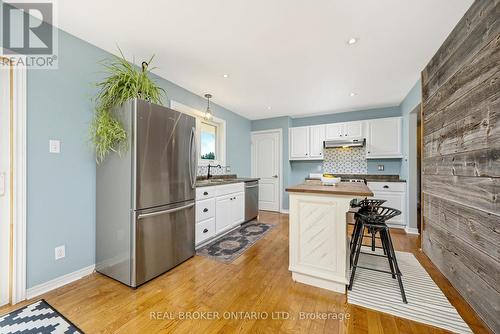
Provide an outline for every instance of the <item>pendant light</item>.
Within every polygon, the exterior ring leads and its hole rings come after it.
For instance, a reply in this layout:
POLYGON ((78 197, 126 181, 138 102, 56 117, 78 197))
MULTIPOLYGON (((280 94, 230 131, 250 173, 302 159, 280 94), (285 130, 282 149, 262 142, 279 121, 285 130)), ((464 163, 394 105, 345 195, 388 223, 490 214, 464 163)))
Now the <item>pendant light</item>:
POLYGON ((212 95, 210 94, 205 94, 204 96, 207 100, 207 108, 205 112, 204 118, 207 120, 211 120, 213 118, 213 114, 210 108, 210 100, 212 97, 212 95))

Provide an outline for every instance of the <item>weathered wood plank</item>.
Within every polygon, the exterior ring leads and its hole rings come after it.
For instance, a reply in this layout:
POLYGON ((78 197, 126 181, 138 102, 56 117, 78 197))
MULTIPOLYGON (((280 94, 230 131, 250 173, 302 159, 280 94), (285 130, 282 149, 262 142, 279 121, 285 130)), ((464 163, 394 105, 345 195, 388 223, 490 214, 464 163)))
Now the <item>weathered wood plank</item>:
POLYGON ((432 117, 428 117, 424 123, 426 134, 430 134, 456 121, 464 118, 471 113, 476 113, 489 108, 493 101, 499 99, 500 93, 500 69, 492 76, 480 83, 469 92, 450 104, 441 109, 437 110, 432 117))
MULTIPOLYGON (((434 204, 426 209, 424 216, 427 220, 427 232, 432 232, 449 251, 453 252, 457 259, 474 272, 483 280, 500 294, 500 258, 498 254, 498 246, 494 246, 497 250, 493 257, 480 250, 478 246, 479 242, 474 242, 477 246, 473 246, 464 240, 467 232, 462 229, 451 231, 447 228, 454 226, 460 228, 457 223, 462 217, 460 211, 458 215, 452 211, 446 211, 434 204)), ((490 215, 496 219, 498 224, 500 216, 490 215)), ((499 236, 494 227, 491 233, 495 233, 497 237, 499 236)), ((427 203, 431 205, 429 201, 430 196, 426 196, 427 203)), ((479 210, 470 209, 468 210, 479 212, 479 210)), ((477 226, 471 224, 467 226, 477 226)), ((476 238, 480 236, 476 234, 476 238)))
POLYGON ((434 195, 434 196, 464 204, 474 208, 498 215, 500 214, 500 200, 499 196, 500 190, 500 179, 496 178, 474 177, 449 176, 437 175, 424 175, 423 180, 422 191, 426 194, 434 195))
POLYGON ((500 29, 499 19, 500 15, 500 4, 493 5, 485 3, 483 10, 479 11, 481 16, 477 17, 478 23, 470 32, 463 31, 466 36, 463 42, 458 45, 453 52, 440 66, 436 67, 434 75, 430 78, 424 78, 425 82, 422 87, 423 98, 426 100, 434 94, 443 84, 447 82, 454 73, 473 57, 481 50, 484 45, 498 36, 500 29))
POLYGON ((491 177, 500 178, 500 147, 490 148, 481 150, 450 155, 430 157, 426 158, 422 166, 422 173, 428 175, 462 176, 468 176, 491 177))
POLYGON ((486 107, 474 113, 468 113, 465 117, 450 124, 434 132, 429 134, 425 128, 424 139, 424 157, 433 157, 439 155, 444 155, 467 152, 469 151, 486 149, 495 145, 500 141, 500 93, 493 97, 495 100, 490 101, 486 107))
POLYGON ((498 320, 498 314, 500 314, 500 294, 479 277, 476 273, 472 271, 460 261, 454 253, 446 248, 432 229, 433 224, 426 218, 425 220, 422 244, 424 252, 466 300, 478 314, 490 327, 496 333, 500 333, 500 323, 498 320))
MULTIPOLYGON (((449 59, 449 58, 466 39, 471 34, 469 33, 479 25, 482 21, 482 18, 495 6, 495 2, 487 0, 483 1, 475 1, 443 43, 436 53, 429 62, 426 67, 422 72, 422 84, 425 85, 431 80, 437 71, 442 67, 444 62, 449 59)), ((423 99, 427 99, 426 95, 423 99)))
MULTIPOLYGON (((498 70, 500 66, 500 30, 494 38, 486 45, 470 60, 462 65, 462 67, 441 86, 437 92, 427 99, 423 99, 424 107, 424 112, 423 119, 426 121, 437 113, 480 84, 495 74, 498 70)), ((500 28, 500 21, 498 25, 500 28)))

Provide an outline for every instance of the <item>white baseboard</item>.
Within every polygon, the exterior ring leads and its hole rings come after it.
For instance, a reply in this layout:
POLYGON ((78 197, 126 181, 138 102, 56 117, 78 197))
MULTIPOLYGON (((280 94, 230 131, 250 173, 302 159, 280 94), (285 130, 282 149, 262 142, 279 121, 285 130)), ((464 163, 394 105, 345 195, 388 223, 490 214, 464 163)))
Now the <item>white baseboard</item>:
POLYGON ((421 233, 419 233, 417 228, 415 228, 405 227, 405 232, 408 234, 414 234, 418 235, 421 233))
POLYGON ((287 209, 282 208, 280 211, 280 213, 285 214, 289 214, 289 210, 287 209))
POLYGON ((78 270, 56 278, 44 283, 35 286, 31 288, 27 289, 27 299, 31 299, 35 297, 48 292, 75 281, 93 273, 95 269, 95 265, 92 265, 78 270))

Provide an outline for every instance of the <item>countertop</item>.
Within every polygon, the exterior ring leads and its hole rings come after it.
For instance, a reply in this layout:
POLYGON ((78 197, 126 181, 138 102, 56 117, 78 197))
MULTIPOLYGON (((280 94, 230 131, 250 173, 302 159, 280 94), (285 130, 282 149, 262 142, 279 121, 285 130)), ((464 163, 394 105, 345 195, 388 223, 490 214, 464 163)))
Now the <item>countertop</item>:
POLYGON ((227 177, 219 177, 215 176, 209 180, 205 179, 200 179, 196 181, 196 186, 197 188, 202 187, 213 186, 229 184, 244 182, 248 182, 257 181, 261 179, 259 178, 249 178, 227 177))
MULTIPOLYGON (((343 179, 359 179, 361 178, 366 179, 367 182, 406 182, 406 180, 402 180, 399 175, 392 175, 370 174, 336 174, 334 175, 340 177, 343 179)), ((307 177, 306 180, 319 180, 316 178, 311 178, 307 177)))
POLYGON ((374 195, 369 188, 363 183, 341 182, 334 186, 326 186, 322 185, 320 181, 314 180, 309 180, 304 183, 293 186, 286 188, 286 192, 301 193, 316 193, 320 194, 343 195, 350 195, 364 197, 370 197, 374 195))

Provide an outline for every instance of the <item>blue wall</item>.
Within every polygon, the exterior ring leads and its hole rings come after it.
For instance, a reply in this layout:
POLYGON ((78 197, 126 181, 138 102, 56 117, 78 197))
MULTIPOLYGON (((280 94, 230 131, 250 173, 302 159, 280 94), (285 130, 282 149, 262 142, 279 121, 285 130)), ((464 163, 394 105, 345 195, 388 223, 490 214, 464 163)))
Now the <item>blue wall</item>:
POLYGON ((421 99, 421 83, 420 78, 408 93, 407 95, 400 105, 401 113, 403 117, 403 154, 405 158, 402 162, 401 169, 401 177, 406 179, 408 176, 408 161, 407 157, 409 153, 410 149, 409 144, 409 115, 412 110, 420 103, 421 99))
MULTIPOLYGON (((28 131, 27 174, 28 185, 27 210, 27 284, 29 288, 95 263, 95 198, 96 166, 92 147, 89 142, 88 128, 93 114, 93 106, 92 99, 97 93, 95 83, 102 79, 101 67, 98 62, 110 56, 110 54, 67 33, 59 31, 59 70, 28 70, 28 117, 27 123, 28 131), (48 139, 61 139, 61 154, 51 154, 48 151, 48 139), (54 248, 60 245, 66 245, 66 257, 58 261, 54 261, 54 248)), ((215 104, 213 108, 215 116, 225 119, 227 123, 227 164, 232 167, 232 171, 241 175, 250 175, 250 121, 215 104)), ((166 91, 169 98, 198 109, 206 107, 204 99, 168 81, 158 77, 157 81, 166 91)))
MULTIPOLYGON (((283 176, 284 187, 302 182, 311 172, 322 173, 322 161, 289 161, 288 153, 289 149, 288 144, 288 131, 290 127, 305 126, 331 123, 352 121, 379 118, 401 116, 401 112, 399 106, 394 107, 380 108, 325 115, 300 118, 283 117, 264 119, 252 121, 252 131, 266 130, 270 129, 281 128, 283 132, 284 139, 283 148, 283 176)), ((373 174, 399 174, 401 167, 401 159, 377 159, 375 160, 368 160, 368 173, 373 174), (379 172, 377 168, 379 164, 383 164, 385 168, 384 172, 379 172)), ((283 208, 288 210, 288 195, 284 190, 283 195, 283 208)))

